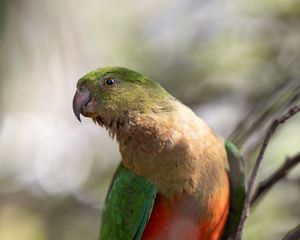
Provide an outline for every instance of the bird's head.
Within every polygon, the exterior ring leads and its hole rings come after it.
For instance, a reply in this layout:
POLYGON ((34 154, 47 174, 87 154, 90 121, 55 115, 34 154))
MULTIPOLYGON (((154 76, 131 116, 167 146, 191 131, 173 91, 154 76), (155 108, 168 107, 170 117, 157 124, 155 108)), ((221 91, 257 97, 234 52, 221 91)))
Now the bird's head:
POLYGON ((157 83, 134 71, 120 67, 105 67, 90 72, 80 78, 77 84, 77 89, 73 101, 73 106, 74 114, 80 122, 80 114, 86 117, 90 117, 101 125, 109 128, 108 124, 113 124, 113 122, 130 112, 140 114, 150 112, 168 111, 169 105, 167 101, 174 98, 170 95, 157 83))

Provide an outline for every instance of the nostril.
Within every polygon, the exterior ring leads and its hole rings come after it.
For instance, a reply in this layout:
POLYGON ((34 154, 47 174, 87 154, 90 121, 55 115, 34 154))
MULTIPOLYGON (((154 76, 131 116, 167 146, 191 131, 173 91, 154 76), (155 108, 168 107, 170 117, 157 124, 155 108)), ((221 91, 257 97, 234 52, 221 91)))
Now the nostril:
POLYGON ((78 92, 83 92, 88 90, 86 86, 82 85, 83 86, 80 86, 78 90, 80 91, 78 92))

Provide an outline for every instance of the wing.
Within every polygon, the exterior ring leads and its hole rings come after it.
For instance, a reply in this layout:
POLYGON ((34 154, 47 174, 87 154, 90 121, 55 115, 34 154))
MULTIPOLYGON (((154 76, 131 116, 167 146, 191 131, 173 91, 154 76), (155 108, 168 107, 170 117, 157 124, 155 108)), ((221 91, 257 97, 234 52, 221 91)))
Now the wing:
POLYGON ((157 191, 156 187, 145 178, 136 175, 126 168, 125 168, 121 162, 116 172, 113 179, 105 202, 105 206, 102 217, 102 221, 100 235, 100 240, 140 240, 151 213, 157 191))
POLYGON ((230 184, 230 204, 229 217, 227 221, 222 239, 228 239, 229 236, 235 235, 242 211, 246 194, 246 187, 245 176, 244 161, 239 151, 232 142, 226 140, 225 145, 226 149, 228 158, 229 166, 228 172, 230 184))

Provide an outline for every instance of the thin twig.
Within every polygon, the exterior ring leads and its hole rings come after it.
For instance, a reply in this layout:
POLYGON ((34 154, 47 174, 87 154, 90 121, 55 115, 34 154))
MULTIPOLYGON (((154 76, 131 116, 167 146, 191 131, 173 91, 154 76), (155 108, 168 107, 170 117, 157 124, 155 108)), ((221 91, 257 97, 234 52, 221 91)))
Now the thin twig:
MULTIPOLYGON (((255 108, 251 109, 236 126, 229 138, 236 146, 241 147, 247 140, 251 136, 259 130, 264 128, 270 122, 274 119, 280 115, 287 109, 294 105, 299 101, 300 97, 300 82, 298 78, 296 79, 290 79, 273 88, 270 92, 257 103, 255 108), (270 114, 275 113, 277 114, 270 114)), ((261 136, 257 140, 257 144, 260 145, 262 141, 261 136)))
POLYGON ((300 111, 300 105, 295 105, 297 106, 292 107, 288 112, 277 118, 273 121, 267 132, 263 142, 257 158, 250 176, 248 183, 248 190, 246 196, 242 214, 240 220, 235 238, 235 240, 241 240, 242 235, 246 220, 248 218, 251 204, 251 199, 253 191, 255 180, 262 160, 264 156, 265 151, 267 147, 271 137, 274 133, 279 125, 284 123, 287 120, 293 116, 298 112, 300 111))
POLYGON ((299 240, 300 238, 300 223, 298 226, 289 232, 287 234, 283 239, 284 240, 299 240))
POLYGON ((295 156, 291 158, 287 158, 285 162, 270 176, 261 182, 259 184, 256 190, 251 199, 251 205, 252 205, 261 197, 266 193, 279 181, 285 177, 289 172, 292 169, 298 164, 300 163, 300 153, 295 156))

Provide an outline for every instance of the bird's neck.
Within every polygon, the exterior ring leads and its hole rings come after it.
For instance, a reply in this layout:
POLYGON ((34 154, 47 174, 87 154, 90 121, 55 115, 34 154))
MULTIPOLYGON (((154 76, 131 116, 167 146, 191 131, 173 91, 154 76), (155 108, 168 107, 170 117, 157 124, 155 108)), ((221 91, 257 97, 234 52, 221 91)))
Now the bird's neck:
POLYGON ((219 176, 224 175, 224 167, 226 159, 223 143, 218 139, 207 125, 193 113, 190 109, 178 102, 172 112, 166 112, 129 115, 127 123, 116 134, 118 140, 123 162, 125 166, 138 175, 144 176, 154 183, 158 188, 159 192, 166 195, 174 195, 184 193, 193 195, 197 194, 201 197, 206 197, 215 187, 221 180, 219 176))

